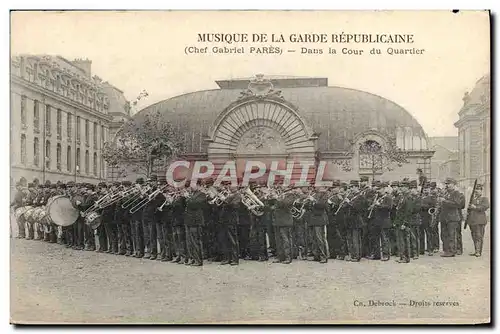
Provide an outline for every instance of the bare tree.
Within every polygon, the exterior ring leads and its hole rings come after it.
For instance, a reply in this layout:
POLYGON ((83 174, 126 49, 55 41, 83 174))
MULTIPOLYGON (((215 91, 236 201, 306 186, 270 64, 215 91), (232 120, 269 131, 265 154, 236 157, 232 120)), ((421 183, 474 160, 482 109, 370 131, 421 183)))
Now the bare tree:
POLYGON ((135 118, 125 123, 117 134, 115 142, 105 144, 103 151, 103 157, 110 166, 125 166, 131 168, 136 174, 142 174, 149 177, 153 171, 153 168, 158 161, 171 158, 182 152, 183 148, 183 142, 182 137, 178 131, 176 131, 170 122, 162 118, 160 112, 156 112, 145 116, 144 118, 135 118))

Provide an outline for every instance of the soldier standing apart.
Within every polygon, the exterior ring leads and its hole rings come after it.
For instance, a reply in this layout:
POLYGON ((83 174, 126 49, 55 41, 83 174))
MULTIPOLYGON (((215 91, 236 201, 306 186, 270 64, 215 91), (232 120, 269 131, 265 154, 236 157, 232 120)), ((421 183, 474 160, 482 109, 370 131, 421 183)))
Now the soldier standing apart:
POLYGON ((471 205, 469 207, 468 218, 467 222, 470 227, 472 239, 474 244, 475 251, 468 255, 479 257, 482 255, 483 243, 484 237, 485 227, 487 223, 486 210, 488 210, 490 206, 489 202, 487 197, 482 196, 483 186, 477 183, 473 197, 471 205))
POLYGON ((443 252, 442 257, 454 257, 457 253, 457 227, 460 225, 461 217, 460 211, 465 207, 465 196, 457 190, 456 181, 451 178, 447 178, 445 182, 446 190, 445 188, 446 193, 444 197, 439 198, 438 202, 440 207, 439 220, 441 223, 441 236, 443 244, 443 252))

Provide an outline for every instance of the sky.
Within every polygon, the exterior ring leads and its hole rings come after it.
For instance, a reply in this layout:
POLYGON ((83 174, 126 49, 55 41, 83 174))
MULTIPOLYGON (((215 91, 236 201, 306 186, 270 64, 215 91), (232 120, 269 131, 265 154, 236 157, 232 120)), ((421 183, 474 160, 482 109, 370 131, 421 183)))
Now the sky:
POLYGON ((144 88, 149 94, 148 98, 140 101, 137 109, 174 96, 193 91, 218 88, 214 80, 256 76, 254 74, 328 77, 328 85, 358 89, 382 96, 400 105, 416 118, 429 136, 453 136, 458 134, 453 124, 458 118, 464 92, 472 89, 477 80, 489 71, 490 64, 489 33, 489 18, 486 12, 461 12, 457 14, 445 11, 397 12, 310 11, 306 12, 219 12, 215 11, 195 12, 13 12, 11 16, 11 54, 23 53, 60 55, 68 59, 87 58, 92 60, 92 72, 122 90, 128 100, 134 100, 144 88), (257 43, 236 43, 232 45, 221 43, 197 43, 198 33, 252 33, 283 34, 287 39, 290 34, 323 33, 327 35, 345 33, 413 34, 414 44, 349 44, 257 43), (286 50, 292 48, 299 52, 277 55, 248 54, 184 54, 187 46, 205 47, 243 46, 248 50, 252 46, 279 46, 286 50), (409 48, 426 49, 422 55, 388 55, 385 50, 390 46, 397 48, 409 48), (335 54, 327 54, 329 46, 340 52, 343 47, 366 50, 362 56, 335 54), (301 46, 323 49, 323 54, 300 54, 301 46), (381 48, 383 55, 370 56, 367 52, 373 47, 381 48))

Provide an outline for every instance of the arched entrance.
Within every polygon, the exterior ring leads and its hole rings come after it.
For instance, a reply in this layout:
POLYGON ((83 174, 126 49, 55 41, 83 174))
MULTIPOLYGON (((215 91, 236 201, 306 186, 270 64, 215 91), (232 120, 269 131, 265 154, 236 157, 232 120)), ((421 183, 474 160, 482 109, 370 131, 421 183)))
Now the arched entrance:
MULTIPOLYGON (((285 168, 288 161, 306 161, 315 163, 316 141, 317 137, 307 125, 297 112, 295 107, 280 98, 247 97, 232 104, 221 113, 216 120, 209 134, 208 159, 214 163, 217 171, 227 160, 236 160, 238 175, 242 174, 247 160, 257 160, 265 162, 269 168, 271 161, 279 161, 279 168, 285 168)), ((297 163, 293 173, 301 173, 297 163)), ((311 169, 311 175, 315 170, 311 169)))

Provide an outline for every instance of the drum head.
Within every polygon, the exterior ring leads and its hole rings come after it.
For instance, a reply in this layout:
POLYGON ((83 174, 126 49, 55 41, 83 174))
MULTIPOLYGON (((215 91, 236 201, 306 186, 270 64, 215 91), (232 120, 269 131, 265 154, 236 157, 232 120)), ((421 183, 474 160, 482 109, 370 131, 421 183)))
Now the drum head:
POLYGON ((50 219, 54 224, 61 226, 69 226, 75 223, 79 215, 79 211, 74 208, 69 198, 63 195, 59 195, 61 196, 56 196, 51 199, 50 203, 47 204, 47 214, 50 219))

